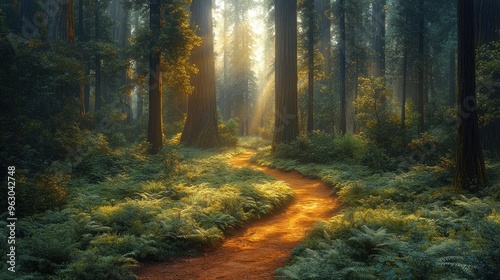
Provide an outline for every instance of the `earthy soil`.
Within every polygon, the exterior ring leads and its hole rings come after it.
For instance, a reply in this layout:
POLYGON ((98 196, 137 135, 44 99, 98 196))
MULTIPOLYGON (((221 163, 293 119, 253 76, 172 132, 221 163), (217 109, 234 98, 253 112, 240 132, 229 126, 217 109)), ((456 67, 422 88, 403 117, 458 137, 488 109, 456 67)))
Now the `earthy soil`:
POLYGON ((331 190, 318 180, 309 179, 295 172, 284 172, 277 170, 254 165, 249 161, 255 152, 250 150, 242 154, 236 156, 231 160, 231 164, 236 167, 246 167, 256 169, 288 184, 295 191, 295 199, 286 209, 270 217, 252 223, 235 235, 226 239, 221 248, 197 257, 179 260, 175 262, 142 264, 137 273, 140 279, 225 279, 229 280, 252 279, 273 279, 274 270, 283 266, 293 249, 306 235, 315 222, 322 219, 327 219, 333 215, 337 207, 337 202, 331 195, 331 190))

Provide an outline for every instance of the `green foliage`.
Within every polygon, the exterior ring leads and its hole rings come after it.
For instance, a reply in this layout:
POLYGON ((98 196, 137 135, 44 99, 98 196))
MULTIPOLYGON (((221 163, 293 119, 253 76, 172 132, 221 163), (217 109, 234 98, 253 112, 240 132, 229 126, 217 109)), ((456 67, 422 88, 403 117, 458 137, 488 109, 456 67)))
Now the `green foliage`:
MULTIPOLYGON (((293 192, 284 182, 278 182, 255 170, 243 168, 232 168, 228 161, 237 151, 204 151, 182 148, 172 143, 154 156, 147 155, 147 147, 141 146, 110 150, 103 136, 94 139, 96 152, 83 153, 85 158, 101 155, 102 160, 113 159, 113 164, 119 167, 112 173, 103 173, 102 181, 89 180, 87 172, 68 181, 68 176, 62 181, 54 175, 48 174, 31 183, 19 176, 25 185, 43 184, 47 193, 36 197, 43 203, 61 208, 25 217, 19 223, 19 234, 17 240, 19 265, 17 275, 24 276, 28 279, 134 279, 132 268, 136 266, 138 260, 155 260, 195 254, 200 250, 220 246, 225 234, 254 219, 270 214, 286 205, 293 197, 293 192), (58 188, 64 191, 64 205, 58 205, 56 198, 58 188), (43 201, 44 195, 52 201, 43 201)), ((100 162, 89 162, 90 167, 100 167, 100 162)), ((2 271, 6 270, 5 255, 2 259, 2 271)), ((7 245, 3 237, 1 245, 7 245)))
POLYGON ((17 199, 23 203, 17 203, 17 214, 20 216, 26 216, 43 212, 47 210, 64 206, 67 201, 67 190, 66 186, 69 179, 68 175, 60 173, 51 173, 38 173, 34 178, 30 179, 23 175, 17 177, 17 199))
POLYGON ((221 141, 223 147, 234 147, 238 144, 239 126, 238 121, 234 119, 230 119, 226 121, 219 119, 218 129, 220 141, 221 141))
MULTIPOLYGON (((292 257, 285 267, 277 270, 277 278, 282 279, 495 279, 500 267, 495 261, 498 257, 498 232, 500 204, 497 198, 497 189, 493 187, 498 184, 498 176, 493 176, 492 186, 478 197, 460 195, 451 185, 451 171, 443 159, 436 165, 415 165, 397 172, 376 172, 361 166, 339 162, 332 162, 328 164, 303 164, 298 161, 274 157, 268 148, 259 150, 255 159, 259 164, 291 171, 295 170, 309 177, 320 178, 325 183, 331 186, 342 207, 340 212, 327 221, 318 222, 310 231, 308 237, 293 252, 292 257)), ((412 148, 419 150, 430 143, 441 145, 435 136, 425 135, 411 143, 412 148)), ((496 175, 496 167, 491 166, 489 171, 496 175)))
POLYGON ((356 115, 355 117, 361 128, 361 134, 369 141, 371 145, 376 145, 385 150, 391 156, 396 156, 401 154, 401 148, 405 148, 406 142, 414 136, 418 116, 415 112, 411 100, 405 104, 406 110, 405 124, 404 128, 402 127, 399 106, 390 102, 391 93, 384 78, 359 78, 359 94, 357 98, 354 102, 354 106, 356 110, 356 115))
POLYGON ((301 135, 295 141, 286 144, 282 144, 278 146, 275 153, 278 158, 295 159, 304 163, 327 163, 336 160, 359 160, 366 150, 366 144, 359 138, 351 134, 335 137, 335 138, 328 134, 316 131, 309 135, 301 135))

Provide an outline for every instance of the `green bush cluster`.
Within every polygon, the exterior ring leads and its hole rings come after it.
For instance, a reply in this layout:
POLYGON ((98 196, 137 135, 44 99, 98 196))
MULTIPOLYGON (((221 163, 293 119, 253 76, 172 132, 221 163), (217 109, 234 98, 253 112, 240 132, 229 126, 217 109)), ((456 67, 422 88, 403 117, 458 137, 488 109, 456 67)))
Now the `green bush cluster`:
MULTIPOLYGON (((167 146, 155 156, 146 155, 144 146, 140 145, 134 148, 124 148, 113 151, 112 157, 116 154, 116 166, 120 167, 116 172, 103 174, 102 180, 91 180, 84 174, 70 180, 58 181, 58 177, 42 177, 40 182, 45 180, 44 186, 50 186, 49 195, 56 195, 55 188, 64 190, 64 204, 52 210, 37 209, 37 214, 25 217, 19 221, 16 245, 19 250, 16 277, 20 279, 134 279, 134 269, 138 261, 155 260, 194 254, 200 251, 220 245, 225 235, 249 221, 269 214, 286 205, 293 197, 293 191, 283 182, 276 182, 270 177, 252 169, 230 167, 229 160, 236 150, 219 153, 215 151, 203 151, 175 146, 167 146)), ((6 263, 3 255, 0 275, 0 279, 9 279, 9 273, 5 267, 6 263)), ((1 232, 1 246, 7 246, 5 232, 1 232)), ((57 203, 56 197, 46 196, 52 202, 57 203)), ((5 226, 5 222, 0 222, 0 226, 5 226)))
POLYGON ((294 159, 304 163, 326 163, 341 160, 359 160, 366 150, 366 143, 351 134, 335 137, 329 134, 322 132, 316 131, 311 134, 298 136, 297 140, 288 143, 279 145, 276 149, 275 154, 277 157, 287 159, 294 159))
POLYGON ((220 119, 219 122, 218 127, 219 137, 223 146, 226 147, 234 147, 238 144, 239 126, 238 122, 234 119, 229 119, 231 120, 224 121, 220 119))
MULTIPOLYGON (((500 266, 497 261, 500 251, 498 243, 500 222, 500 203, 498 199, 498 164, 487 167, 492 179, 491 186, 478 196, 463 195, 450 186, 452 178, 448 162, 429 157, 429 162, 439 162, 435 165, 414 164, 406 170, 373 173, 371 169, 360 165, 337 162, 326 164, 304 164, 294 160, 273 157, 270 148, 260 150, 255 159, 259 164, 287 170, 295 170, 309 177, 318 178, 332 187, 341 204, 341 212, 327 221, 320 222, 311 230, 308 238, 294 250, 293 256, 285 267, 277 270, 277 278, 282 279, 496 279, 500 266)), ((424 135, 413 143, 416 149, 436 141, 433 137, 424 135)))

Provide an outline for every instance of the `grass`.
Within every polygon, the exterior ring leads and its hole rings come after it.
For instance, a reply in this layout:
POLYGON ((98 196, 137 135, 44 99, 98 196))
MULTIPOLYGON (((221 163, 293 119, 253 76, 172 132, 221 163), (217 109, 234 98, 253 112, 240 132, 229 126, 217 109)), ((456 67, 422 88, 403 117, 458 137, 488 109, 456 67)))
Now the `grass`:
MULTIPOLYGON (((293 192, 285 183, 279 182, 264 174, 247 168, 232 168, 228 160, 242 150, 236 149, 203 151, 170 144, 157 155, 153 156, 146 155, 142 146, 111 151, 105 166, 90 156, 86 158, 86 166, 91 166, 95 173, 72 178, 66 186, 67 201, 64 206, 26 217, 18 221, 17 256, 17 266, 16 279, 134 279, 133 268, 142 260, 160 260, 173 257, 190 255, 219 246, 225 235, 249 221, 271 213, 286 205, 293 197, 293 192), (105 171, 111 167, 114 172, 105 171)), ((12 279, 12 274, 6 270, 6 256, 3 255, 0 279, 12 279)), ((1 246, 6 247, 6 233, 2 231, 1 246)), ((0 222, 0 226, 5 226, 5 222, 0 222)))
POLYGON ((340 214, 333 216, 330 220, 317 223, 305 241, 295 249, 287 265, 277 270, 277 279, 496 279, 500 273, 500 266, 497 261, 500 256, 500 246, 497 241, 500 237, 500 205, 498 191, 500 187, 500 163, 488 164, 491 182, 490 186, 479 195, 473 195, 462 193, 451 187, 452 172, 446 162, 434 166, 418 165, 411 166, 408 171, 376 172, 351 160, 333 162, 326 164, 304 163, 296 160, 279 158, 272 155, 269 147, 261 148, 253 160, 261 165, 289 171, 295 170, 310 178, 317 178, 330 186, 342 205, 340 214))

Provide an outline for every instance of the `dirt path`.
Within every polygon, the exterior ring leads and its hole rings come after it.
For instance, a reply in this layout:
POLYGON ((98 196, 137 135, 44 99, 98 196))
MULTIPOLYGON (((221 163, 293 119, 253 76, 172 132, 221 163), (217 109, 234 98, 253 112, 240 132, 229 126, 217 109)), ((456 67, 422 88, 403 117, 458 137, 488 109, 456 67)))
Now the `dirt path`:
POLYGON ((295 193, 295 199, 285 210, 269 218, 252 223, 238 234, 227 239, 221 248, 198 257, 185 259, 175 263, 159 263, 143 265, 138 272, 139 279, 220 279, 229 280, 252 279, 273 279, 274 270, 284 265, 292 250, 306 234, 307 230, 318 220, 330 218, 337 207, 337 203, 331 195, 331 190, 319 181, 306 178, 297 173, 280 171, 251 164, 250 159, 253 155, 253 150, 236 156, 230 162, 234 167, 250 167, 272 176, 276 179, 288 183, 295 193))

